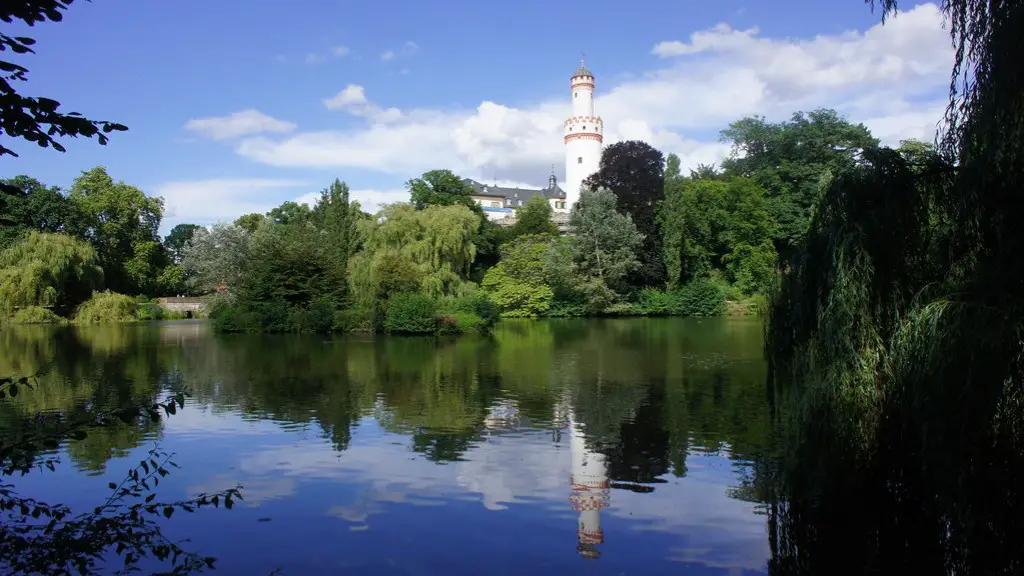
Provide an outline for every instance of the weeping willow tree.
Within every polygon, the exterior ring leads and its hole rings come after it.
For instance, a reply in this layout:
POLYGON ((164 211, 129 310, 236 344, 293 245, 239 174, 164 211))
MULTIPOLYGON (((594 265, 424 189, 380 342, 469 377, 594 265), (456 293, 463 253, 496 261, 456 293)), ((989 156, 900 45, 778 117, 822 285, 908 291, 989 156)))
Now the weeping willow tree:
POLYGON ((463 205, 431 206, 419 211, 409 204, 392 204, 382 210, 376 221, 362 223, 363 249, 353 257, 349 265, 350 283, 357 299, 367 302, 379 300, 381 295, 397 291, 420 291, 433 298, 462 295, 468 288, 468 274, 477 251, 473 239, 480 225, 480 218, 463 205))
POLYGON ((18 308, 38 306, 70 309, 89 298, 93 291, 101 287, 103 279, 102 269, 98 266, 96 253, 88 243, 66 235, 33 232, 20 242, 0 252, 0 316, 12 314, 18 308))
MULTIPOLYGON (((1024 478, 1024 271, 1021 192, 1024 188, 1024 0, 946 0, 942 5, 955 50, 949 104, 937 154, 912 158, 887 149, 867 150, 856 169, 836 176, 822 198, 802 249, 787 266, 772 305, 766 343, 775 397, 785 409, 785 454, 778 471, 778 504, 771 515, 772 571, 777 574, 940 573, 1019 573, 1024 567, 1021 482, 1024 478)), ((882 0, 883 15, 892 16, 897 2, 882 0)))

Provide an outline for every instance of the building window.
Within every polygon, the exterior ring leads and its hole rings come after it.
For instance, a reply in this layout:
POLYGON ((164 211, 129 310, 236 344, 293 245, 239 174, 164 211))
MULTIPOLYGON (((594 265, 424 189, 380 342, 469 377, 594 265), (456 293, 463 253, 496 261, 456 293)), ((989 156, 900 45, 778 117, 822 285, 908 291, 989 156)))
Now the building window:
POLYGON ((581 128, 585 130, 586 130, 586 126, 585 125, 581 128))
POLYGON ((583 161, 582 157, 578 157, 578 161, 577 162, 578 164, 582 164, 582 159, 583 161))
POLYGON ((491 202, 491 207, 499 207, 501 206, 500 202, 491 202))
POLYGON ((578 95, 578 93, 574 92, 574 97, 575 99, 578 95))

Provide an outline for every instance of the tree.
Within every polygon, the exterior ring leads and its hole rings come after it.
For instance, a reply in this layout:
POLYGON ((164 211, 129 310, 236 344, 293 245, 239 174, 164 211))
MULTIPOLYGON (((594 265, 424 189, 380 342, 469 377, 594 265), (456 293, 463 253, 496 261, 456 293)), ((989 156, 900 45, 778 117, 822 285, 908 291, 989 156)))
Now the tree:
POLYGON ((55 307, 70 310, 89 298, 94 290, 102 289, 103 273, 98 264, 95 250, 86 242, 61 234, 32 232, 24 239, 0 252, 0 312, 10 315, 16 308, 32 306, 55 307))
POLYGON ((291 201, 287 201, 267 213, 267 217, 271 219, 275 223, 287 225, 299 225, 310 221, 312 217, 312 210, 305 204, 301 204, 291 201))
POLYGON ((472 198, 473 188, 450 170, 441 169, 428 171, 419 178, 411 179, 405 184, 410 193, 410 201, 416 209, 421 210, 429 206, 440 206, 463 205, 483 217, 483 210, 472 198))
POLYGON ((657 209, 664 196, 664 158, 660 151, 641 141, 626 141, 610 145, 603 150, 599 171, 585 180, 584 186, 592 190, 604 188, 613 192, 618 200, 618 211, 629 216, 639 232, 645 237, 639 255, 640 266, 630 273, 630 283, 637 286, 663 286, 666 278, 660 231, 656 216, 657 209))
POLYGON ((215 291, 222 283, 226 283, 229 288, 237 285, 243 271, 250 261, 249 254, 250 232, 239 226, 232 224, 216 223, 210 229, 202 228, 197 229, 183 250, 182 264, 190 287, 193 291, 202 293, 215 291))
POLYGON ((528 199, 525 205, 516 209, 516 220, 509 232, 509 237, 514 238, 526 235, 558 235, 557 225, 552 221, 553 211, 549 202, 543 196, 535 195, 528 199))
POLYGON ((251 213, 239 217, 234 221, 234 225, 237 226, 250 233, 254 232, 259 226, 262 221, 266 218, 263 214, 255 213, 251 213))
POLYGON ((46 186, 34 178, 22 175, 0 181, 0 248, 10 245, 29 231, 56 233, 60 232, 76 236, 80 231, 82 218, 77 206, 64 195, 58 187, 46 186))
POLYGON ((549 234, 521 236, 503 246, 501 261, 487 272, 483 278, 482 285, 490 298, 506 316, 525 317, 544 315, 550 307, 554 294, 548 282, 548 270, 545 256, 551 247, 552 239, 549 234))
POLYGON ((194 224, 189 224, 183 223, 175 226, 165 238, 163 244, 171 260, 176 264, 180 264, 182 259, 185 246, 195 233, 201 226, 194 224))
POLYGON ((639 232, 629 216, 616 211, 616 195, 605 189, 592 190, 584 190, 570 215, 570 225, 573 231, 572 250, 574 262, 586 279, 595 281, 613 292, 622 295, 628 288, 627 277, 640 266, 636 253, 643 244, 643 235, 639 232))
POLYGON ((830 109, 819 109, 809 112, 796 112, 790 120, 779 123, 769 123, 762 117, 750 117, 734 122, 721 133, 721 140, 732 145, 731 156, 722 163, 725 175, 751 178, 764 188, 772 205, 772 212, 780 227, 774 244, 783 258, 788 258, 807 230, 813 207, 820 198, 829 178, 855 167, 862 149, 878 146, 878 142, 863 124, 852 124, 830 109))
MULTIPOLYGON (((13 138, 22 138, 41 147, 51 147, 60 152, 66 151, 56 138, 64 136, 94 138, 103 146, 108 142, 107 134, 114 131, 125 131, 127 127, 113 122, 90 120, 77 113, 65 113, 60 111, 60 102, 49 98, 23 96, 17 92, 11 82, 27 80, 28 69, 11 61, 0 60, 0 68, 6 75, 0 79, 0 133, 13 138)), ((17 20, 29 26, 46 21, 60 22, 63 18, 62 11, 66 10, 74 0, 28 0, 19 2, 7 3, 0 10, 0 19, 9 24, 17 20)), ((13 37, 0 33, 0 51, 10 50, 13 54, 32 54, 35 40, 28 37, 13 37)), ((0 144, 0 156, 7 155, 18 156, 14 151, 0 144)))
POLYGON ((337 179, 329 187, 322 191, 321 195, 313 209, 313 216, 325 238, 326 256, 329 260, 327 270, 332 295, 340 302, 346 297, 348 291, 347 272, 349 259, 358 249, 358 231, 357 227, 362 210, 357 202, 350 202, 348 185, 337 179))
POLYGON ((105 273, 107 288, 122 293, 138 293, 151 287, 160 268, 166 265, 158 233, 163 210, 162 198, 147 197, 140 189, 122 182, 115 182, 103 166, 82 173, 73 183, 69 195, 83 215, 84 236, 95 248, 105 273))
POLYGON ((364 223, 361 233, 365 239, 363 249, 352 258, 349 265, 350 284, 357 298, 367 305, 377 297, 379 282, 377 271, 385 259, 405 262, 415 267, 421 280, 420 290, 430 297, 457 296, 465 292, 470 267, 477 252, 473 240, 480 226, 480 218, 463 205, 430 206, 423 210, 416 210, 411 204, 397 203, 386 206, 380 213, 377 221, 364 223))

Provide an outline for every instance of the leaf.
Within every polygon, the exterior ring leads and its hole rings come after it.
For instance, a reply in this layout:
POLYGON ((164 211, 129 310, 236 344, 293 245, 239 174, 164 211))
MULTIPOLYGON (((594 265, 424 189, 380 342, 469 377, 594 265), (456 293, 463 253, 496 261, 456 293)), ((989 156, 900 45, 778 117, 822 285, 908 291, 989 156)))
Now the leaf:
POLYGON ((155 498, 156 496, 155 492, 154 494, 150 494, 150 495, 146 497, 145 502, 148 503, 152 502, 155 498))
POLYGON ((12 383, 9 387, 8 392, 9 390, 9 393, 12 398, 17 396, 18 392, 18 388, 17 384, 12 383))
POLYGON ((108 487, 112 490, 116 489, 118 485, 113 482, 109 482, 111 483, 108 483, 108 487))
POLYGON ((225 507, 230 510, 233 506, 233 500, 230 498, 225 498, 225 507))
POLYGON ((168 506, 163 509, 163 515, 167 518, 171 518, 172 515, 174 511, 173 507, 168 506))

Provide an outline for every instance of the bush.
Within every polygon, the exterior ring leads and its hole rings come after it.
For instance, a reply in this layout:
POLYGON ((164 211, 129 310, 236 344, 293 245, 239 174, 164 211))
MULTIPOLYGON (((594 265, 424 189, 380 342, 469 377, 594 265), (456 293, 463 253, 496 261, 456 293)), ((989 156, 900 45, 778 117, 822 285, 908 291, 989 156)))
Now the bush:
POLYGON ((36 306, 29 306, 18 310, 13 317, 12 322, 16 324, 55 324, 64 323, 65 319, 59 316, 47 308, 36 306))
POLYGON ((147 302, 139 303, 138 308, 138 320, 161 320, 165 318, 165 310, 161 307, 159 305, 147 302))
POLYGON ((678 293, 674 293, 651 289, 644 289, 641 293, 636 306, 638 312, 650 316, 661 316, 678 315, 680 312, 680 301, 678 293))
POLYGON ((339 310, 334 313, 333 330, 341 332, 359 331, 368 332, 373 331, 374 325, 374 312, 372 308, 366 308, 356 307, 354 308, 339 310))
POLYGON ((310 303, 308 307, 295 309, 292 313, 292 327, 295 331, 302 332, 325 333, 333 330, 335 305, 333 300, 329 298, 320 298, 310 303))
POLYGON ((75 321, 79 323, 108 323, 131 322, 138 320, 138 305, 133 298, 125 295, 108 291, 93 293, 92 297, 81 305, 75 315, 75 321))
POLYGON ((697 279, 681 287, 678 291, 678 295, 681 314, 687 316, 720 316, 725 310, 725 297, 720 287, 710 280, 704 279, 697 279))
POLYGON ((586 316, 588 312, 587 304, 579 301, 561 300, 556 300, 552 302, 547 315, 550 317, 579 317, 586 316))
POLYGON ((637 306, 628 302, 617 302, 610 305, 604 310, 604 314, 612 316, 633 316, 642 313, 637 306))
POLYGON ((434 333, 437 328, 437 321, 434 316, 436 307, 434 301, 424 295, 412 293, 393 295, 387 302, 384 323, 384 329, 391 333, 408 333, 413 334, 434 333))

